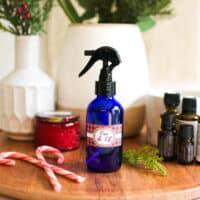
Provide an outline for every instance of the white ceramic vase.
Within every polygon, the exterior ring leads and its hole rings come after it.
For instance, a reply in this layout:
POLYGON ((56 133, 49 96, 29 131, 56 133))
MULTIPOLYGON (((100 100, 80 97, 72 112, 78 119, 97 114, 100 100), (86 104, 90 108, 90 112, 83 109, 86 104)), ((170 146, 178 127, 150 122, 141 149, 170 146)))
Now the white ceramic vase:
POLYGON ((148 85, 148 75, 147 62, 143 40, 139 29, 136 25, 120 24, 71 24, 68 28, 61 59, 60 67, 58 71, 58 104, 60 108, 70 110, 73 112, 79 112, 81 119, 81 128, 82 136, 84 135, 85 125, 86 108, 90 101, 94 99, 95 95, 95 82, 98 78, 102 63, 100 62, 88 72, 84 77, 78 78, 79 72, 83 69, 89 58, 84 55, 84 51, 96 49, 102 46, 110 46, 116 48, 120 55, 122 62, 113 72, 113 78, 116 82, 117 86, 117 93, 116 97, 123 106, 125 110, 125 123, 124 135, 127 136, 135 135, 139 133, 144 123, 145 113, 144 99, 143 98, 147 91, 148 85))
POLYGON ((33 140, 33 121, 34 115, 38 112, 46 111, 54 109, 55 95, 54 91, 55 87, 54 81, 44 72, 40 69, 40 41, 39 36, 17 36, 15 43, 15 64, 16 62, 15 70, 0 82, 0 126, 2 130, 6 132, 8 137, 12 139, 19 140, 33 140))

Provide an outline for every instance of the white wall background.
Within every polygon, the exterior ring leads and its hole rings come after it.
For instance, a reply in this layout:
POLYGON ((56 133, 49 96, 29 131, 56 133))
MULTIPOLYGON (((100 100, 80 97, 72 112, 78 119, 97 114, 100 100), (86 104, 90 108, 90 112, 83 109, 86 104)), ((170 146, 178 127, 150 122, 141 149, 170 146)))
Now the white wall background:
POLYGON ((0 32, 0 79, 7 75, 10 71, 14 69, 14 36, 11 35, 6 33, 0 32))
MULTIPOLYGON (((143 34, 146 46, 149 63, 149 68, 151 84, 152 88, 170 87, 177 88, 181 87, 194 88, 198 88, 200 81, 200 5, 200 0, 194 0, 190 1, 186 0, 173 0, 174 16, 167 18, 159 19, 156 27, 149 31, 143 34)), ((67 28, 68 21, 61 9, 56 5, 47 26, 48 34, 44 36, 42 41, 45 47, 43 53, 43 59, 42 64, 53 77, 56 77, 56 70, 59 65, 59 60, 60 52, 62 49, 64 38, 67 28)), ((14 66, 14 37, 6 33, 0 33, 0 79, 12 70, 14 66)))
POLYGON ((145 43, 146 45, 149 62, 150 70, 150 76, 153 87, 157 88, 166 86, 175 88, 186 87, 194 89, 198 87, 200 80, 200 0, 187 1, 189 0, 174 0, 173 5, 175 9, 174 14, 170 19, 163 19, 159 20, 157 26, 144 34, 145 43))

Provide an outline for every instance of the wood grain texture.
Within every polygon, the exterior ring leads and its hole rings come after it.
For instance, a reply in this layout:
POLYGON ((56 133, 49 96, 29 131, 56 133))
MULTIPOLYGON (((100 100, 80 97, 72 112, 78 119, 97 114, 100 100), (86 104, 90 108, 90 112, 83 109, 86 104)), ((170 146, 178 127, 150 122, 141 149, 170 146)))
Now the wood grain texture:
MULTIPOLYGON (((188 166, 179 165, 174 162, 165 164, 168 171, 168 177, 162 177, 146 170, 125 165, 124 163, 119 171, 112 173, 93 173, 88 171, 85 164, 85 141, 83 140, 79 149, 73 151, 65 152, 65 162, 63 167, 69 170, 76 172, 81 175, 87 177, 87 180, 81 184, 74 183, 62 177, 57 176, 63 187, 61 193, 57 193, 53 191, 43 170, 39 168, 18 160, 15 167, 0 166, 0 194, 19 199, 25 199, 30 200, 34 199, 53 200, 62 200, 66 199, 75 200, 130 200, 134 199, 141 200, 160 199, 165 200, 169 199, 186 200, 200 197, 200 166, 196 164, 188 166)), ((34 144, 30 142, 19 142, 8 140, 3 133, 0 133, 0 151, 14 151, 23 152, 28 154, 34 156, 34 144)), ((138 138, 130 138, 124 140, 124 149, 139 148, 144 142, 138 138)))

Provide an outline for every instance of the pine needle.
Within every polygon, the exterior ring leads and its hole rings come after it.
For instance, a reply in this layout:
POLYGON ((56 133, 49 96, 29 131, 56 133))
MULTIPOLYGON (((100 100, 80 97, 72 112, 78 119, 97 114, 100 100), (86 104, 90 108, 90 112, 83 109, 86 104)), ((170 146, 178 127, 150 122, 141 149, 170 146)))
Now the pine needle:
POLYGON ((144 147, 137 151, 135 150, 129 150, 123 153, 123 158, 125 162, 131 165, 133 165, 142 164, 146 169, 151 170, 160 174, 163 176, 165 176, 167 175, 167 171, 165 167, 159 162, 163 160, 163 158, 158 156, 158 150, 156 150, 152 148, 149 146, 144 146, 144 147))

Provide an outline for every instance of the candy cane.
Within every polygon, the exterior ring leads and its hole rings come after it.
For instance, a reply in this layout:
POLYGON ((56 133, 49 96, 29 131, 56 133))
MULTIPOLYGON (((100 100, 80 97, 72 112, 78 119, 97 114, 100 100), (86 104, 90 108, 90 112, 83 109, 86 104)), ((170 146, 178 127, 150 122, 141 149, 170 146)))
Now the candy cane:
MULTIPOLYGON (((58 163, 63 163, 64 161, 64 156, 56 149, 52 147, 46 146, 41 146, 36 149, 36 155, 39 160, 43 161, 47 162, 46 161, 43 155, 42 156, 42 152, 46 152, 51 153, 58 156, 58 163)), ((56 177, 54 173, 49 164, 45 165, 44 164, 44 169, 48 176, 48 178, 53 187, 56 192, 60 192, 62 187, 56 177)))
POLYGON ((15 161, 8 159, 0 159, 0 166, 2 164, 3 165, 14 166, 15 165, 15 161))
POLYGON ((73 181, 78 182, 76 183, 81 183, 85 181, 86 178, 78 175, 70 171, 62 169, 62 168, 55 166, 51 165, 51 166, 55 173, 56 173, 72 180, 73 181))
MULTIPOLYGON (((56 172, 56 173, 72 180, 76 182, 80 183, 85 181, 85 178, 78 175, 70 171, 62 169, 62 168, 52 165, 50 165, 54 172, 56 172)), ((52 147, 46 146, 41 146, 36 149, 36 156, 38 151, 43 152, 50 153, 56 155, 58 158, 58 164, 63 164, 64 162, 64 157, 62 153, 57 149, 52 147)))
MULTIPOLYGON (((0 158, 1 162, 0 164, 2 164, 6 165, 7 162, 5 162, 6 158, 13 158, 20 159, 24 161, 26 161, 30 163, 38 166, 43 168, 46 163, 47 162, 41 161, 40 161, 32 157, 22 153, 12 152, 4 152, 0 153, 0 158)), ((85 181, 85 177, 80 176, 72 172, 61 168, 53 165, 49 164, 52 170, 56 173, 74 181, 78 183, 85 181)), ((12 161, 14 166, 15 161, 11 160, 12 161)))
POLYGON ((47 153, 53 154, 54 155, 58 157, 57 163, 59 164, 63 164, 64 162, 64 157, 62 153, 57 149, 53 147, 47 146, 39 146, 36 150, 36 154, 37 158, 39 158, 43 160, 45 160, 42 154, 42 152, 47 153))
MULTIPOLYGON (((79 183, 84 181, 85 179, 85 178, 78 176, 78 175, 66 170, 64 170, 61 168, 54 166, 52 166, 53 170, 59 174, 68 178, 70 177, 70 179, 75 181, 79 183)), ((37 155, 37 151, 49 153, 56 155, 58 158, 58 164, 63 164, 64 162, 64 157, 62 153, 58 150, 52 147, 46 146, 41 146, 39 147, 38 147, 36 151, 36 155, 37 155)))

